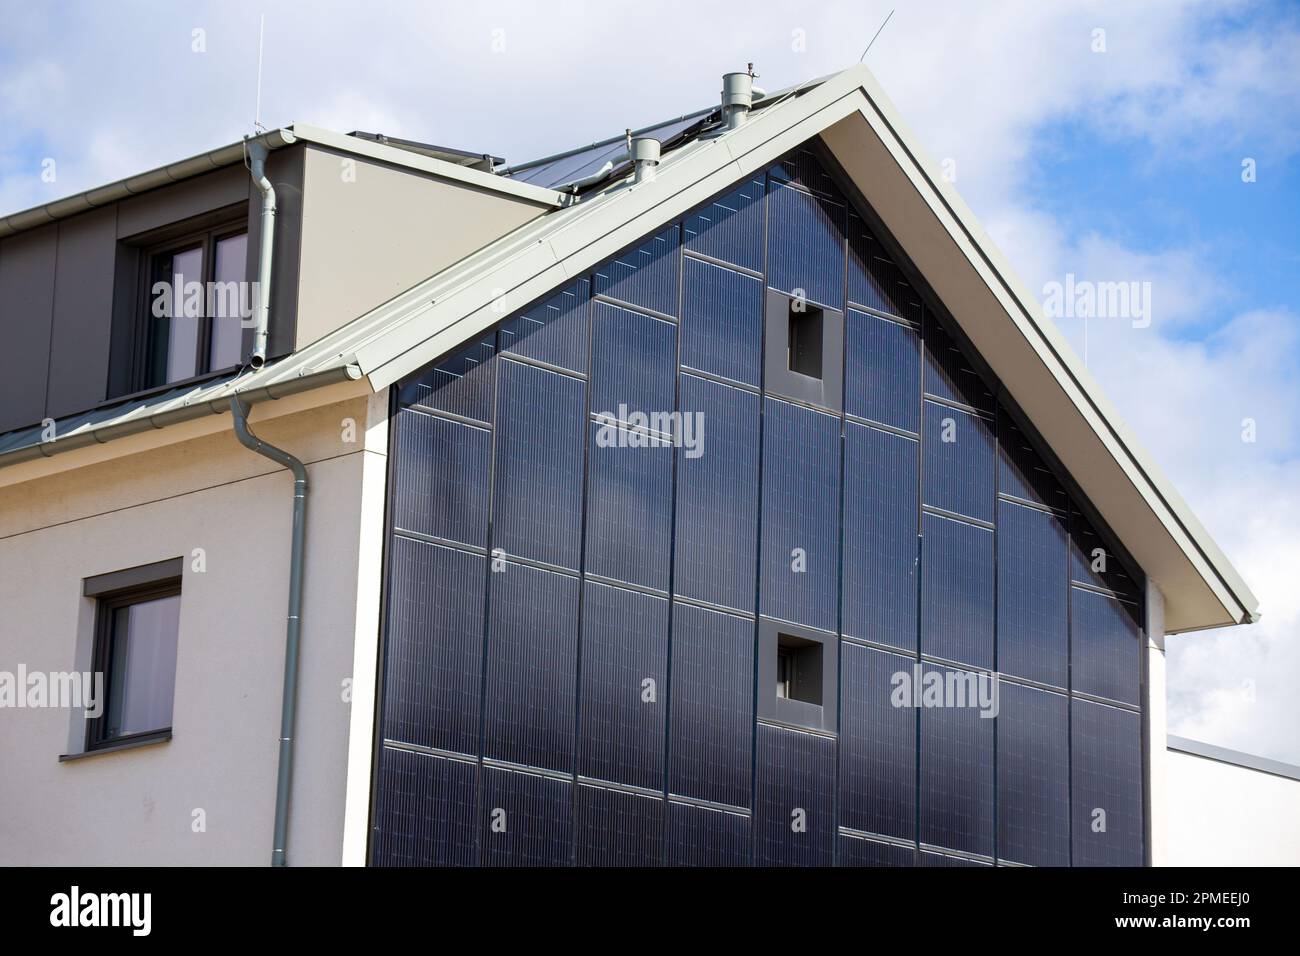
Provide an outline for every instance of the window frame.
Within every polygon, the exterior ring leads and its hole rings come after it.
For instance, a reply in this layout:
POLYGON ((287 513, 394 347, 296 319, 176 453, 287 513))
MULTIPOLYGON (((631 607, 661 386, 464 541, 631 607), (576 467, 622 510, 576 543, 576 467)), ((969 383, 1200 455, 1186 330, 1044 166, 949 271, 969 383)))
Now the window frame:
MULTIPOLYGON (((92 672, 102 674, 102 688, 103 698, 100 716, 86 718, 85 753, 118 748, 127 745, 171 738, 172 733, 171 720, 167 726, 135 733, 112 736, 106 735, 111 703, 110 699, 112 683, 111 667, 115 641, 114 624, 115 612, 121 608, 167 597, 180 596, 182 592, 182 578, 177 574, 146 583, 126 585, 115 590, 93 595, 96 602, 94 641, 92 652, 92 672)), ((165 562, 169 569, 180 562, 165 562)), ((176 674, 172 674, 174 691, 176 674)), ((179 643, 179 623, 177 639, 179 643)))
MULTIPOLYGON (((206 291, 204 314, 199 318, 194 374, 171 381, 164 380, 154 381, 153 353, 158 322, 152 314, 152 306, 155 264, 160 257, 200 248, 202 261, 202 275, 199 280, 206 290, 215 277, 217 244, 227 239, 250 234, 246 218, 229 218, 211 225, 195 228, 140 247, 136 299, 133 307, 135 313, 131 394, 163 389, 202 379, 217 373, 236 370, 239 365, 211 368, 212 317, 206 313, 206 291)), ((246 252, 244 282, 248 281, 246 252)))

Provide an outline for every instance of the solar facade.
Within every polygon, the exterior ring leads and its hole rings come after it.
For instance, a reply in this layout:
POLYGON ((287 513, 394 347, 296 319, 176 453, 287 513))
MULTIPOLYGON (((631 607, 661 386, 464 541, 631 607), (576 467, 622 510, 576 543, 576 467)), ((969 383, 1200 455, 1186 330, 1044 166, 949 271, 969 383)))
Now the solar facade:
POLYGON ((370 856, 375 865, 1140 865, 1143 860, 1141 579, 940 307, 811 143, 670 223, 401 384, 393 420, 381 711, 370 856), (801 389, 799 379, 833 374, 842 389, 801 389))

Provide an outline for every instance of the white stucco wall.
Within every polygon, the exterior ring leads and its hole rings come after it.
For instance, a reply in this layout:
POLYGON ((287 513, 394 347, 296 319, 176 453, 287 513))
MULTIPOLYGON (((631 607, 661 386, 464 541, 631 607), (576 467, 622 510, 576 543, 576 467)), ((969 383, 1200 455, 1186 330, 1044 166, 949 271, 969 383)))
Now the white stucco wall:
POLYGON ((1164 862, 1175 866, 1300 866, 1300 780, 1190 753, 1170 744, 1166 759, 1168 785, 1164 807, 1167 847, 1164 862))
MULTIPOLYGON (((288 472, 238 445, 224 415, 207 426, 208 434, 0 487, 0 670, 67 671, 86 668, 95 603, 80 594, 84 577, 181 556, 185 557, 172 741, 60 763, 82 735, 82 717, 61 709, 0 709, 0 864, 266 864, 270 860, 284 648, 292 483, 288 472), (193 571, 194 550, 202 549, 206 570, 193 571), (207 831, 195 832, 195 810, 203 810, 207 831)), ((307 461, 311 490, 308 518, 300 699, 288 852, 289 865, 341 863, 349 780, 368 783, 379 601, 387 395, 380 394, 284 414, 272 403, 254 408, 253 427, 264 438, 307 461), (361 689, 353 705, 344 700, 344 681, 355 676, 361 689), (356 439, 347 441, 342 422, 356 421, 356 439)), ((350 829, 364 831, 354 796, 350 829)))

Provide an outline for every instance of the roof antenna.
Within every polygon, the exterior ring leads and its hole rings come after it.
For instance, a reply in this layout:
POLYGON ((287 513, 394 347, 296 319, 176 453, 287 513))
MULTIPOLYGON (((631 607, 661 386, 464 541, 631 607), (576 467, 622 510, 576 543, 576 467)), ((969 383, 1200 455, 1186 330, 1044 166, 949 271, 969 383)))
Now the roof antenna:
POLYGON ((868 44, 864 52, 860 58, 859 63, 863 62, 870 49, 883 30, 895 11, 892 8, 891 10, 868 44))
POLYGON ((258 132, 264 132, 265 128, 260 121, 261 90, 262 85, 263 51, 265 14, 260 14, 256 96, 254 127, 258 132))

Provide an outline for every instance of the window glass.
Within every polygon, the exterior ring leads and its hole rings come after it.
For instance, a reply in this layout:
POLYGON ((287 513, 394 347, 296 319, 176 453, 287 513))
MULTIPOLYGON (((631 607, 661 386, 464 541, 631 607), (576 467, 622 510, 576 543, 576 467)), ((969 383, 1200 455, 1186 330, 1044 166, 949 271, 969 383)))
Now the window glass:
POLYGON ((172 718, 179 618, 180 596, 176 594, 115 608, 111 613, 111 648, 108 665, 108 696, 104 738, 114 738, 170 728, 172 718))
POLYGON ((185 290, 186 282, 203 282, 203 265, 202 246, 172 254, 166 280, 172 284, 172 305, 169 317, 164 320, 167 330, 165 335, 166 361, 164 382, 173 382, 192 377, 196 374, 198 357, 199 316, 186 313, 194 311, 186 307, 187 296, 185 290))
MULTIPOLYGON (((215 284, 211 316, 209 369, 216 370, 239 365, 242 357, 242 307, 245 301, 242 291, 246 263, 247 233, 242 233, 218 240, 215 247, 215 262, 213 280, 215 284)), ((247 305, 253 305, 250 297, 247 305)))

